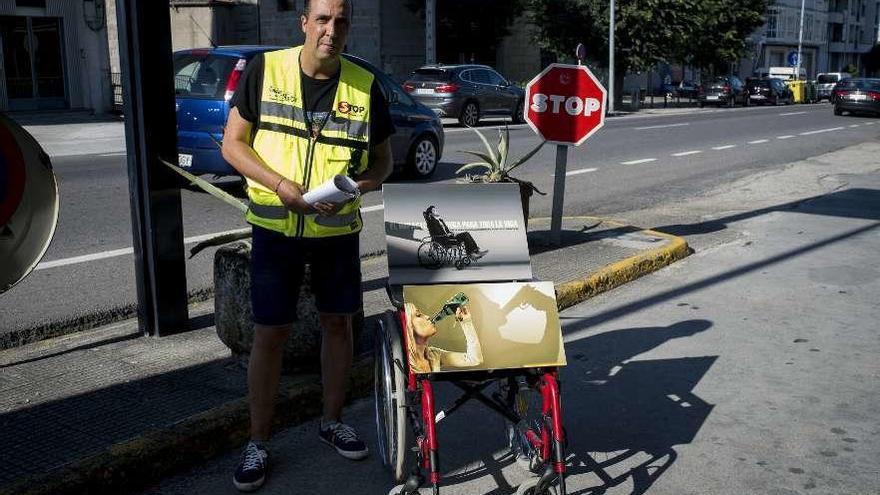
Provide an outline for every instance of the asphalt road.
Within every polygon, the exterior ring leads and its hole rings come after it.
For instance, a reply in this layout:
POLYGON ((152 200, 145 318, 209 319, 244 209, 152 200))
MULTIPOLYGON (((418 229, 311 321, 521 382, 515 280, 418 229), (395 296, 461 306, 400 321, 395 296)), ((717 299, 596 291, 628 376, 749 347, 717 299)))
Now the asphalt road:
MULTIPOLYGON (((569 150, 565 198, 565 215, 614 215, 686 197, 694 197, 711 188, 760 171, 861 142, 876 140, 880 134, 880 118, 834 117, 829 105, 814 105, 701 110, 677 115, 630 116, 608 119, 606 126, 582 146, 569 150)), ((38 327, 47 328, 75 325, 79 322, 108 321, 133 308, 136 300, 133 259, 131 252, 131 226, 125 158, 121 153, 55 158, 54 163, 62 200, 60 221, 53 243, 40 265, 27 279, 0 298, 0 334, 38 327)), ((183 191, 184 235, 191 246, 198 237, 247 227, 236 210, 202 193, 183 191)), ((468 158, 460 150, 478 150, 483 146, 473 131, 452 125, 447 128, 445 155, 432 182, 456 181, 455 172, 468 158)), ((556 148, 549 145, 516 172, 516 177, 533 182, 541 191, 552 193, 556 148)), ((366 228, 362 238, 362 253, 383 250, 381 194, 370 194, 365 201, 366 228)), ((189 292, 204 291, 212 285, 212 252, 207 250, 186 262, 189 292)), ((519 157, 540 141, 527 125, 511 127, 511 156, 519 157)), ((531 217, 550 216, 552 195, 532 197, 531 217)), ((491 124, 481 128, 494 141, 496 132, 491 124)))

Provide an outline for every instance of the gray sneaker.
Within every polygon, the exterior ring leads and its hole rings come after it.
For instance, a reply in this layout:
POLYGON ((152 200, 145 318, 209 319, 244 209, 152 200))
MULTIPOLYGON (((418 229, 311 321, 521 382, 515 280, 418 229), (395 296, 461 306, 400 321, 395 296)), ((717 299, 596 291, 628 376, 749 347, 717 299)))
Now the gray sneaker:
POLYGON ((239 491, 248 492, 252 492, 258 489, 264 484, 268 468, 268 451, 262 446, 252 441, 247 445, 242 454, 241 460, 234 474, 233 481, 235 486, 239 491))

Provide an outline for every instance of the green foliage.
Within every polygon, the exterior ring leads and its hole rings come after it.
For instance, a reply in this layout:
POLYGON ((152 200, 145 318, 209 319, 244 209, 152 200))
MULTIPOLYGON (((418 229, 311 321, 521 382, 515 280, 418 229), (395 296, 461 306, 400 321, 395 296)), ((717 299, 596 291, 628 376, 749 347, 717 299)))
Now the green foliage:
POLYGON ((474 170, 483 169, 482 173, 473 174, 469 173, 465 176, 472 182, 515 182, 528 185, 533 191, 542 195, 546 194, 537 189, 533 184, 521 181, 510 176, 510 172, 523 164, 539 152, 546 141, 541 141, 537 146, 517 160, 511 162, 509 155, 509 146, 510 142, 509 129, 505 126, 503 130, 499 129, 499 138, 498 143, 494 148, 485 137, 477 128, 472 128, 483 142, 486 152, 470 151, 461 152, 477 157, 479 161, 466 164, 457 170, 457 174, 474 170))
MULTIPOLYGON (((763 24, 768 0, 616 0, 615 56, 617 72, 649 70, 659 62, 684 62, 703 68, 736 60, 746 49, 746 37, 763 24)), ((533 22, 538 28, 537 38, 542 47, 559 55, 569 56, 580 41, 586 45, 589 57, 603 67, 607 67, 609 8, 609 0, 524 0, 531 13, 533 22)))
POLYGON ((870 51, 863 55, 863 65, 866 71, 869 75, 880 71, 880 44, 875 44, 870 51))
MULTIPOLYGON (((437 60, 446 63, 457 63, 462 59, 468 63, 473 58, 475 62, 494 65, 496 49, 499 40, 510 33, 511 24, 523 10, 523 0, 437 0, 436 5, 437 33, 442 33, 442 43, 437 44, 437 60)), ((406 0, 407 8, 424 18, 425 0, 406 0)))
POLYGON ((844 72, 850 73, 849 74, 853 77, 858 77, 859 73, 859 71, 857 67, 853 64, 849 64, 844 68, 844 72))

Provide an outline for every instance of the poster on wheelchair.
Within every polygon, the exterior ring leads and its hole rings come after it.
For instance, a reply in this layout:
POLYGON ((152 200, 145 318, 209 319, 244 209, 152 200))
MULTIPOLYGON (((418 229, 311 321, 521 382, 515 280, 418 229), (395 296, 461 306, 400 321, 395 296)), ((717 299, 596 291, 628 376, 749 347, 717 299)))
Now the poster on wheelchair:
POLYGON ((430 373, 460 371, 563 366, 566 362, 553 282, 454 284, 404 286, 404 297, 407 325, 405 331, 410 367, 414 373, 430 373))
POLYGON ((388 184, 383 187, 389 280, 391 285, 510 280, 529 280, 532 276, 518 184, 388 184))

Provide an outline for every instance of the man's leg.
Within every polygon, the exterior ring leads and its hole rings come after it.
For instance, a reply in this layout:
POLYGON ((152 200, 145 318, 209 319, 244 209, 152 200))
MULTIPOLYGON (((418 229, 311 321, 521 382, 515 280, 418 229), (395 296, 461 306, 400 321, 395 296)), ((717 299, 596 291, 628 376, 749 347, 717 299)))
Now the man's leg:
POLYGON ((254 330, 255 334, 248 366, 248 384, 251 427, 251 440, 262 442, 268 441, 271 432, 271 428, 281 371, 284 345, 288 337, 291 326, 268 326, 256 324, 254 330))
POLYGON ((351 316, 344 315, 320 314, 320 320, 323 331, 322 336, 321 362, 323 389, 323 420, 327 422, 340 421, 343 407, 345 402, 346 390, 351 368, 353 352, 353 342, 351 320, 351 316))

